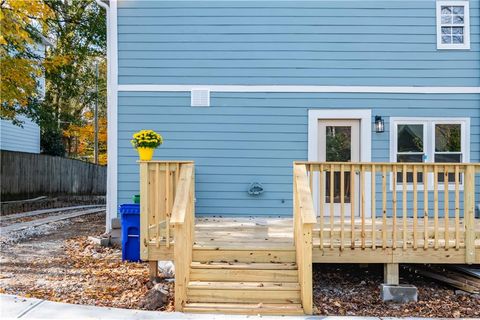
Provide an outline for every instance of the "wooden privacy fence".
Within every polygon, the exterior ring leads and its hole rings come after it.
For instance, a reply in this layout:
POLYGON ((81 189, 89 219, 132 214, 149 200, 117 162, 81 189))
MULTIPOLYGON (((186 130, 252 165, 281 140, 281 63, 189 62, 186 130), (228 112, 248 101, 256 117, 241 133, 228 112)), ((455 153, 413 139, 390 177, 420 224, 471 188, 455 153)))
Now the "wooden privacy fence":
POLYGON ((475 241, 480 241, 480 220, 475 218, 475 176, 480 170, 480 164, 458 163, 368 163, 296 162, 295 167, 302 166, 308 174, 308 181, 319 222, 316 231, 320 249, 335 249, 356 248, 416 250, 421 248, 425 250, 434 249, 454 250, 465 249, 465 263, 475 262, 475 241))
POLYGON ((102 195, 106 194, 106 166, 101 166, 77 160, 46 155, 7 151, 1 150, 1 192, 2 200, 11 200, 44 195, 58 195, 62 194, 83 195, 102 195))

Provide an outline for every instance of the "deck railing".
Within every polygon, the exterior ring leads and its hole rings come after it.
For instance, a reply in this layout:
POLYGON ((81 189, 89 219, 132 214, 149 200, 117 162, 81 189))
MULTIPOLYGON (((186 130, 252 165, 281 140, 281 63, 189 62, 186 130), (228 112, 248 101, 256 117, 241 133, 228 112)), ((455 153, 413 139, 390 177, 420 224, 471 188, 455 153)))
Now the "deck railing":
POLYGON ((184 306, 187 301, 187 286, 189 281, 190 267, 192 260, 192 252, 194 239, 195 213, 195 205, 194 201, 195 197, 194 164, 183 164, 180 168, 180 175, 177 192, 174 203, 170 223, 174 228, 175 232, 174 237, 175 285, 175 305, 177 311, 182 311, 184 306))
POLYGON ((163 246, 169 248, 173 239, 172 229, 170 223, 174 201, 177 195, 177 191, 180 177, 180 172, 182 167, 193 163, 192 162, 172 161, 142 161, 140 164, 140 198, 141 220, 141 260, 148 260, 148 249, 151 245, 158 247, 163 246))
POLYGON ((480 170, 480 164, 458 163, 343 163, 295 162, 295 168, 304 168, 308 175, 308 183, 314 200, 316 215, 319 220, 318 230, 319 246, 321 250, 327 249, 364 248, 401 249, 405 250, 414 249, 465 249, 465 263, 473 263, 475 259, 475 240, 478 238, 479 219, 475 219, 475 189, 475 176, 480 170))
POLYGON ((194 200, 195 196, 194 185, 194 164, 190 161, 141 161, 140 166, 140 237, 141 241, 140 246, 141 260, 154 262, 151 266, 151 273, 155 274, 157 269, 157 261, 170 257, 171 248, 173 244, 173 259, 175 263, 175 309, 181 311, 186 300, 186 293, 193 248, 195 209, 194 200), (166 255, 158 256, 160 250, 151 250, 152 246, 156 248, 165 249, 166 255))
POLYGON ((317 223, 315 212, 313 207, 313 203, 311 191, 309 184, 305 165, 294 165, 294 239, 296 251, 296 261, 298 268, 298 274, 301 293, 301 298, 303 309, 306 314, 313 314, 312 280, 312 247, 313 226, 317 223))

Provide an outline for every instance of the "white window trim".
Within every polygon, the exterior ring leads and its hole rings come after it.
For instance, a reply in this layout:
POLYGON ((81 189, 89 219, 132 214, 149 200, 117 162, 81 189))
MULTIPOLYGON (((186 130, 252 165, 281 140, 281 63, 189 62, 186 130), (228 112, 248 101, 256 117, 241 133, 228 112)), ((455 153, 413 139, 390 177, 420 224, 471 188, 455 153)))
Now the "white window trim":
POLYGON ((436 1, 436 21, 437 43, 437 49, 455 49, 466 50, 470 49, 470 20, 469 1, 449 0, 451 1, 436 1), (464 6, 464 44, 443 44, 441 40, 441 29, 442 25, 441 20, 441 6, 464 6))
MULTIPOLYGON (((470 162, 470 118, 450 117, 452 118, 442 117, 390 117, 390 162, 396 162, 397 148, 397 126, 400 124, 424 124, 424 152, 426 156, 425 163, 434 163, 435 147, 435 124, 460 124, 462 133, 461 137, 462 159, 462 163, 466 163, 470 162)), ((427 184, 428 190, 433 190, 433 186, 434 182, 433 173, 430 173, 427 178, 427 184)), ((390 191, 393 191, 393 175, 390 173, 390 191)), ((412 191, 413 187, 410 182, 407 186, 407 191, 412 191)), ((444 186, 443 183, 438 185, 438 190, 444 190, 444 186)), ((424 189, 422 184, 417 185, 417 189, 420 191, 424 189)), ((402 191, 403 189, 402 185, 397 185, 397 191, 402 191)), ((454 185, 449 184, 449 190, 454 190, 454 185)), ((460 186, 460 190, 463 190, 463 180, 460 186)))

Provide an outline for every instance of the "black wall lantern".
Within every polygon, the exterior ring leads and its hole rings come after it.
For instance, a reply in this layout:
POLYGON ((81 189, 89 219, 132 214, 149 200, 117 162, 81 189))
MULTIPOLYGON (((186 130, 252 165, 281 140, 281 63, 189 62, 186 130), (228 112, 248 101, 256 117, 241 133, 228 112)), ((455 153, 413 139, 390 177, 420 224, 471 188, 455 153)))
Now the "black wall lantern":
POLYGON ((384 121, 381 116, 375 116, 375 132, 378 133, 383 133, 385 129, 384 125, 384 121))

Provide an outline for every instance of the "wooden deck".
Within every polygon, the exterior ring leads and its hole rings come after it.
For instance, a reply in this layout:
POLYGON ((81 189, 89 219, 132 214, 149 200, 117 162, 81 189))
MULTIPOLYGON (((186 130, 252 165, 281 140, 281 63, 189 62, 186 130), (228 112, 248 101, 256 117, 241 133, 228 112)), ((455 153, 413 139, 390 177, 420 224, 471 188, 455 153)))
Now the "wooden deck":
MULTIPOLYGON (((427 229, 428 235, 427 248, 425 248, 424 232, 425 228, 424 223, 419 223, 418 228, 422 230, 418 235, 417 247, 415 250, 413 238, 407 238, 407 249, 402 248, 404 243, 401 237, 396 241, 396 249, 392 251, 393 243, 391 238, 387 240, 385 249, 381 235, 382 220, 376 219, 377 230, 376 249, 372 249, 372 240, 362 242, 361 236, 362 230, 357 229, 360 224, 359 217, 355 219, 355 240, 352 246, 350 224, 344 224, 345 241, 342 249, 339 241, 341 230, 340 218, 336 217, 334 221, 333 230, 330 225, 323 227, 324 241, 321 247, 319 224, 313 228, 313 263, 387 263, 394 256, 394 251, 398 252, 398 258, 405 259, 397 262, 412 262, 410 255, 414 255, 417 263, 464 263, 465 256, 465 243, 460 240, 458 248, 455 239, 455 231, 450 231, 449 249, 445 249, 445 238, 438 239, 438 248, 435 250, 435 228, 432 222, 427 229), (331 230, 333 233, 334 241, 330 241, 331 230), (436 253, 432 256, 431 248, 436 253), (379 255, 372 256, 373 251, 379 255), (356 249, 364 249, 359 251, 351 250, 356 249)), ((240 256, 240 251, 264 250, 279 251, 288 251, 295 250, 293 236, 293 219, 276 217, 226 217, 198 217, 195 222, 194 250, 202 251, 206 254, 210 251, 233 251, 232 256, 237 252, 240 256)), ((162 260, 173 258, 173 239, 168 250, 165 246, 155 247, 156 239, 151 239, 152 254, 163 258, 162 260)), ((477 251, 475 263, 480 263, 480 224, 477 224, 475 232, 476 236, 475 245, 477 251)), ((386 221, 389 233, 393 230, 393 219, 389 217, 386 221)), ((367 228, 362 232, 372 233, 371 219, 366 219, 367 228)), ((411 229, 413 222, 413 218, 408 218, 407 227, 411 229)), ((439 235, 444 233, 445 228, 441 227, 437 229, 439 235)), ((445 225, 445 220, 440 218, 438 222, 441 226, 445 225)), ((459 223, 461 230, 464 230, 463 218, 459 223)), ((460 239, 464 239, 463 232, 460 232, 460 239)), ((403 231, 400 226, 399 232, 403 231)))
POLYGON ((175 305, 176 311, 237 313, 244 314, 312 314, 313 308, 312 263, 381 263, 385 265, 385 281, 389 284, 398 284, 398 263, 405 263, 480 263, 480 219, 475 217, 475 179, 480 170, 480 164, 316 163, 297 162, 293 166, 293 218, 240 217, 236 218, 206 217, 195 217, 195 174, 193 162, 186 161, 140 162, 141 223, 140 246, 141 259, 150 262, 152 278, 157 271, 157 260, 173 260, 176 268, 175 305), (334 185, 334 175, 339 178, 338 190, 326 190, 326 178, 334 185), (350 186, 360 186, 356 192, 346 186, 347 178, 350 186), (428 178, 418 182, 419 173, 428 178))

